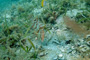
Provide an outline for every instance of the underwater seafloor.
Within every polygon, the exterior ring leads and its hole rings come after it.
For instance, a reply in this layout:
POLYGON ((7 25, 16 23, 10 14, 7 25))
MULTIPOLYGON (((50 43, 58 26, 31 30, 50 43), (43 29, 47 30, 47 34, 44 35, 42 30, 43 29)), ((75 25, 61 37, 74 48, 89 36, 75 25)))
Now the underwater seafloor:
POLYGON ((89 0, 0 0, 0 38, 0 60, 90 60, 90 4, 89 0))

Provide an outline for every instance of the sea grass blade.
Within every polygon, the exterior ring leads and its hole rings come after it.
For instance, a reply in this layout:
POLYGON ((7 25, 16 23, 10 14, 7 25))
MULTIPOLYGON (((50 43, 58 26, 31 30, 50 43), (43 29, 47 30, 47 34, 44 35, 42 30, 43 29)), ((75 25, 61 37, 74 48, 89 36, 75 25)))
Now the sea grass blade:
POLYGON ((34 49, 36 49, 34 44, 33 43, 30 39, 27 39, 34 49))

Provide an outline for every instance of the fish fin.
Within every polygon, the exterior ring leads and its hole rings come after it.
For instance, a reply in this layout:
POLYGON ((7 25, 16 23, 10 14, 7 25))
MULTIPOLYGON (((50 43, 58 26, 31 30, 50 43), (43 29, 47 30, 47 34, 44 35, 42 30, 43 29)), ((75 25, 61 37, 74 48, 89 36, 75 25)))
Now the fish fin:
POLYGON ((44 0, 41 1, 41 5, 43 8, 44 4, 44 0))
POLYGON ((44 40, 44 30, 42 28, 41 35, 41 39, 43 43, 44 40))

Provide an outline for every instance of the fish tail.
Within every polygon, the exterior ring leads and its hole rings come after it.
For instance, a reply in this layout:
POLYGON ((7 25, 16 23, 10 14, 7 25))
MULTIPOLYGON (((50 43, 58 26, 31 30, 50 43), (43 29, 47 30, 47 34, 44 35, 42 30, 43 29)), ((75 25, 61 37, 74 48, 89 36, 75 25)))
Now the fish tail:
POLYGON ((41 39, 43 43, 44 40, 44 30, 42 28, 41 35, 41 39))
POLYGON ((44 4, 44 0, 41 1, 41 5, 43 8, 44 4))

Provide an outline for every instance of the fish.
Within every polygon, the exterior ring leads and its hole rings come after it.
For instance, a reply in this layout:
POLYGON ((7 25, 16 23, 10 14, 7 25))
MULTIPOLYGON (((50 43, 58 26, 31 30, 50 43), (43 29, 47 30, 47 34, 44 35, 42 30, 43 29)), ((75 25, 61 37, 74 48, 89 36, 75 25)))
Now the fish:
POLYGON ((41 3, 41 4, 42 7, 46 6, 47 3, 46 0, 42 0, 41 3))

